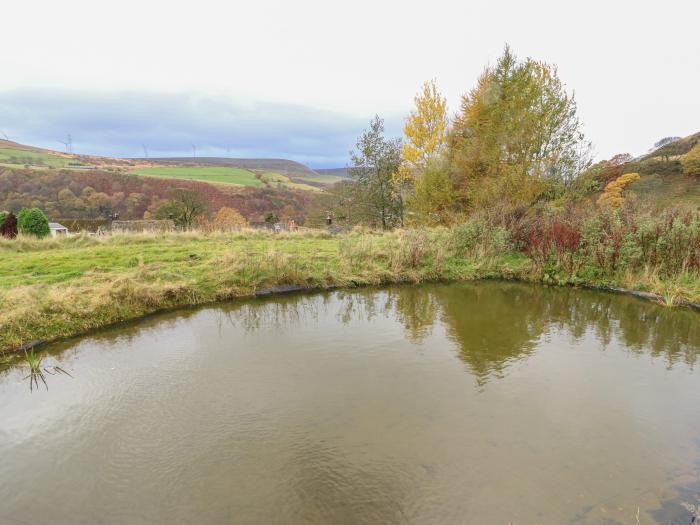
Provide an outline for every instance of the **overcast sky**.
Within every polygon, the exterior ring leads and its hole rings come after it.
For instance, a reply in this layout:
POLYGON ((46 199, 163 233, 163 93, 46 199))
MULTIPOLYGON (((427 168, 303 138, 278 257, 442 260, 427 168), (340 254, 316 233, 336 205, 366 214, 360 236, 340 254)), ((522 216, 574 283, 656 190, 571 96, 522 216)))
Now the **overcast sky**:
POLYGON ((660 137, 700 132, 700 0, 600 1, 523 0, 478 2, 433 0, 369 1, 209 1, 185 2, 165 1, 26 0, 3 4, 0 58, 0 130, 20 142, 58 149, 67 132, 72 134, 75 152, 142 157, 144 144, 152 156, 190 154, 194 143, 199 154, 291 158, 319 167, 344 165, 355 139, 375 112, 386 119, 388 132, 398 136, 413 97, 423 81, 435 77, 454 113, 461 95, 471 88, 485 65, 495 61, 507 41, 520 57, 531 57, 559 65, 559 74, 578 99, 580 115, 599 159, 620 152, 643 153, 660 137))

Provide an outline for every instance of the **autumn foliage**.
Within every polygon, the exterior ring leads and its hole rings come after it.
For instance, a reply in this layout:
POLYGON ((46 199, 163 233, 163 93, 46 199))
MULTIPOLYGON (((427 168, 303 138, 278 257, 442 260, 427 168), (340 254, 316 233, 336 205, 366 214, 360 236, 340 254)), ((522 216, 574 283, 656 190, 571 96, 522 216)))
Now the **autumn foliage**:
POLYGON ((696 176, 700 176, 700 143, 697 143, 681 160, 681 162, 684 174, 689 175, 696 176))
POLYGON ((310 192, 281 188, 241 188, 210 184, 205 182, 139 176, 127 173, 98 170, 83 171, 0 168, 0 210, 16 212, 25 207, 39 207, 50 219, 102 219, 117 212, 122 220, 143 219, 145 211, 152 215, 165 201, 171 198, 172 189, 181 188, 197 191, 206 202, 210 211, 215 212, 222 207, 234 208, 250 221, 261 220, 268 211, 278 213, 285 208, 299 223, 303 220, 308 203, 313 197, 310 192))
POLYGON ((228 207, 223 207, 217 212, 212 224, 213 228, 220 231, 234 231, 245 227, 249 224, 242 215, 235 209, 228 207))
POLYGON ((622 175, 606 185, 603 193, 599 198, 597 203, 601 206, 609 206, 615 208, 619 208, 624 202, 623 190, 630 184, 640 179, 640 175, 637 173, 627 173, 622 175))

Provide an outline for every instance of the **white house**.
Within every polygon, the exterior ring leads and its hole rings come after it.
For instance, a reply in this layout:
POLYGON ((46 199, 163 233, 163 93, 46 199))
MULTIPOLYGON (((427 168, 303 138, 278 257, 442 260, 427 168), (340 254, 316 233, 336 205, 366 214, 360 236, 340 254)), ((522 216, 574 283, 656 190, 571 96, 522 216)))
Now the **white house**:
POLYGON ((59 223, 51 222, 49 224, 50 232, 52 237, 55 237, 59 235, 67 235, 68 233, 68 228, 67 228, 59 223))

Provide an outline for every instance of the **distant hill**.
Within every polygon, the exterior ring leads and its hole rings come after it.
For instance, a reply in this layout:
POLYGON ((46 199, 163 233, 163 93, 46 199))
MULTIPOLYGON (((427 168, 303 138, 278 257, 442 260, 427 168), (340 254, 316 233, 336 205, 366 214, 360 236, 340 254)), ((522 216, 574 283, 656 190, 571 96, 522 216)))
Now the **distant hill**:
POLYGON ((258 188, 282 188, 316 192, 340 180, 333 176, 323 176, 301 163, 285 159, 264 159, 208 157, 192 158, 188 157, 172 158, 116 158, 64 153, 46 149, 29 146, 6 140, 0 140, 0 166, 37 169, 67 169, 71 170, 102 169, 113 172, 129 172, 137 175, 195 181, 217 184, 228 184, 239 187, 246 186, 258 188))
POLYGON ((646 155, 642 156, 640 160, 650 160, 654 159, 661 160, 667 160, 673 158, 677 158, 689 152, 694 146, 700 142, 700 132, 694 134, 662 146, 646 155))
POLYGON ((52 220, 77 219, 101 219, 115 211, 124 219, 137 219, 154 210, 160 201, 167 199, 171 188, 178 187, 195 189, 207 198, 211 212, 223 206, 235 207, 249 220, 260 222, 269 211, 283 217, 293 217, 302 224, 308 206, 315 194, 340 179, 334 175, 322 175, 298 162, 282 159, 187 158, 127 159, 71 154, 0 140, 0 211, 17 211, 23 207, 38 206, 45 210, 52 220))

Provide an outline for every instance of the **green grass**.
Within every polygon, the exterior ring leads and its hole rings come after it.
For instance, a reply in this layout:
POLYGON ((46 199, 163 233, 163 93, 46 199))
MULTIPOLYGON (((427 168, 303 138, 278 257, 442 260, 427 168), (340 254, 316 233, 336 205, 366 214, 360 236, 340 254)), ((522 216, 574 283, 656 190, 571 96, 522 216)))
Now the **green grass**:
POLYGON ((306 182, 327 185, 331 185, 346 179, 344 177, 333 175, 305 175, 296 177, 294 178, 301 181, 306 182))
POLYGON ((321 191, 317 187, 297 182, 294 181, 303 179, 300 177, 295 177, 294 180, 287 176, 276 172, 267 171, 262 174, 263 180, 267 181, 274 187, 280 184, 285 187, 307 191, 321 191))
POLYGON ((287 188, 309 191, 320 191, 316 187, 296 182, 287 176, 276 172, 267 171, 258 176, 253 171, 241 168, 220 166, 180 166, 166 167, 139 168, 133 172, 140 175, 201 181, 205 182, 241 186, 248 186, 260 188, 266 186, 275 187, 279 184, 287 188))
POLYGON ((685 205, 696 206, 700 206, 700 182, 694 177, 689 177, 677 172, 677 174, 650 174, 642 175, 640 180, 630 185, 629 192, 636 194, 640 200, 652 203, 660 208, 666 208, 685 205))
POLYGON ((60 168, 71 162, 70 159, 47 153, 27 150, 6 148, 0 148, 0 163, 15 166, 22 166, 26 164, 33 166, 38 166, 60 168))
POLYGON ((173 233, 154 235, 116 235, 104 238, 82 236, 69 238, 0 240, 0 307, 6 315, 0 316, 0 351, 9 350, 29 341, 77 334, 96 327, 136 317, 162 309, 253 295, 257 289, 289 284, 314 288, 411 281, 442 278, 461 279, 474 275, 474 262, 452 258, 440 252, 449 234, 447 230, 436 230, 420 236, 416 245, 406 233, 352 234, 335 237, 323 231, 273 235, 267 232, 253 231, 235 234, 173 233), (414 243, 417 253, 410 253, 414 243))
POLYGON ((245 169, 232 167, 201 166, 178 166, 174 167, 162 167, 142 168, 133 171, 137 174, 165 178, 170 178, 201 181, 213 183, 228 184, 243 186, 262 187, 265 185, 256 176, 254 172, 245 169))

